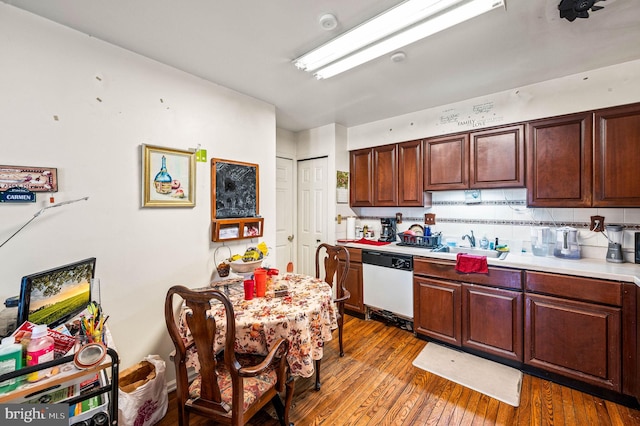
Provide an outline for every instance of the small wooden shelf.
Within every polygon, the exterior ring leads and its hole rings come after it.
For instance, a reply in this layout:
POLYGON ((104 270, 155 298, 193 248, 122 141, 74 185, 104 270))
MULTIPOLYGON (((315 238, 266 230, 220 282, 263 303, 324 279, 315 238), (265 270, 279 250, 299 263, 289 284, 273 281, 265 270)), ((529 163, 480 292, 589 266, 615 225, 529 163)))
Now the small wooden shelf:
POLYGON ((260 217, 251 217, 247 218, 213 219, 211 227, 212 237, 212 241, 218 242, 252 238, 262 237, 263 233, 263 223, 264 219, 260 217))

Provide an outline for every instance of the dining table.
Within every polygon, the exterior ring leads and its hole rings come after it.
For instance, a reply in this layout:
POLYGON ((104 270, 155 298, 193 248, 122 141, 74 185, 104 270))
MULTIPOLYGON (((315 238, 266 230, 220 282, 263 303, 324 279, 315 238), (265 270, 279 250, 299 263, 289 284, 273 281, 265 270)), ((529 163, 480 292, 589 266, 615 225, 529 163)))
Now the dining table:
MULTIPOLYGON (((315 361, 323 358, 324 343, 332 339, 332 330, 337 328, 337 309, 332 297, 332 288, 321 279, 302 274, 287 273, 283 275, 270 277, 264 298, 255 296, 250 300, 246 300, 242 278, 213 282, 206 289, 216 287, 225 293, 231 301, 234 310, 236 330, 235 351, 239 353, 266 355, 278 339, 285 338, 289 343, 287 360, 292 376, 311 377, 315 370, 315 361)), ((216 331, 213 344, 216 354, 223 349, 226 331, 225 318, 226 314, 224 305, 212 299, 210 315, 216 320, 216 331)), ((189 308, 182 306, 179 326, 183 341, 187 344, 192 340, 186 321, 189 308)), ((199 361, 194 349, 187 354, 186 365, 199 371, 199 361)))

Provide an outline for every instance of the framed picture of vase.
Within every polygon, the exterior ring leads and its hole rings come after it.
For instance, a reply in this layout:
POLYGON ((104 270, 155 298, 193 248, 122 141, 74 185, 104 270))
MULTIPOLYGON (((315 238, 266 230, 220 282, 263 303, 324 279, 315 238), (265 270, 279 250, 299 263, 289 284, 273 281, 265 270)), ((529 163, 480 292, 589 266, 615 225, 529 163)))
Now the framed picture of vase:
POLYGON ((184 150, 142 144, 142 207, 195 207, 195 170, 196 156, 194 151, 184 150))

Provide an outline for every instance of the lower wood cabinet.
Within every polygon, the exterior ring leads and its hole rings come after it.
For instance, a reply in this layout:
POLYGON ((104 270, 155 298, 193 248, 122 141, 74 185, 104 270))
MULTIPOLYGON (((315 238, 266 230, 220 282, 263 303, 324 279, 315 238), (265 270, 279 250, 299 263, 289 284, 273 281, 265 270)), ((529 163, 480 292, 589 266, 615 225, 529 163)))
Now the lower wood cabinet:
POLYGON ((634 286, 629 287, 619 282, 539 272, 527 272, 525 276, 525 364, 613 391, 634 394, 636 380, 623 382, 623 368, 626 373, 635 376, 637 371, 636 316, 636 290, 634 286))
POLYGON ((534 294, 527 294, 525 298, 526 302, 525 339, 525 364, 615 391, 621 392, 621 308, 534 294))
POLYGON ((476 285, 462 284, 462 346, 480 351, 507 359, 521 362, 523 358, 523 292, 508 290, 476 285))
POLYGON ((455 271, 455 263, 451 261, 414 257, 414 328, 415 334, 495 359, 502 359, 533 374, 555 374, 558 381, 563 376, 571 386, 580 383, 634 397, 640 401, 640 369, 638 365, 638 345, 640 341, 640 331, 637 326, 639 309, 636 284, 550 273, 520 270, 490 266, 488 274, 462 274, 455 271))
POLYGON ((462 285, 459 283, 418 276, 414 276, 414 329, 416 333, 439 340, 452 345, 461 346, 462 339, 461 334, 461 299, 462 285))
POLYGON ((350 258, 350 262, 345 285, 346 289, 350 292, 351 296, 345 303, 345 309, 361 314, 365 314, 365 309, 363 299, 363 287, 361 255, 362 250, 360 249, 347 247, 350 258))
POLYGON ((438 261, 428 261, 414 258, 414 329, 416 333, 452 345, 479 351, 506 359, 521 362, 523 358, 523 297, 520 271, 491 267, 488 275, 480 274, 464 274, 456 273, 454 262, 438 261), (480 284, 472 282, 477 280, 480 284))

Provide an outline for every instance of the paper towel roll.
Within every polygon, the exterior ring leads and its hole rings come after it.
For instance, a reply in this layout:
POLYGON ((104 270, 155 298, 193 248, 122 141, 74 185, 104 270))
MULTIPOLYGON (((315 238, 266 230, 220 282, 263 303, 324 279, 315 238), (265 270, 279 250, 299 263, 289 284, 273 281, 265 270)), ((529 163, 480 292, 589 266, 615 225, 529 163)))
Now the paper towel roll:
POLYGON ((346 226, 347 227, 346 234, 346 238, 349 239, 354 240, 355 238, 355 228, 356 218, 354 217, 347 217, 346 226))

